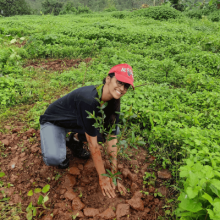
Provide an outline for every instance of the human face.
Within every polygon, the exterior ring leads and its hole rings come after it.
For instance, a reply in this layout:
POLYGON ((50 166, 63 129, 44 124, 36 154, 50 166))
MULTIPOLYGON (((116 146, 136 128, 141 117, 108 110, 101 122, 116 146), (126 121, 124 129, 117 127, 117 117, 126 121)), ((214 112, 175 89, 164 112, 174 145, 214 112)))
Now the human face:
POLYGON ((130 85, 117 80, 115 76, 111 78, 110 77, 109 85, 108 83, 109 89, 110 94, 114 97, 113 98, 117 99, 121 98, 124 94, 126 94, 127 91, 130 85))

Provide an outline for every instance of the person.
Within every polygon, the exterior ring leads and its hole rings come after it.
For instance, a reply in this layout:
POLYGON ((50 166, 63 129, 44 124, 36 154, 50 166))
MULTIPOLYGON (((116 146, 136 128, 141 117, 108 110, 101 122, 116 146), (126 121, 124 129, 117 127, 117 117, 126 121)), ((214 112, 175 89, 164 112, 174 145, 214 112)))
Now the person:
MULTIPOLYGON (((90 157, 90 152, 99 178, 99 182, 103 195, 113 199, 116 196, 115 191, 115 186, 110 178, 102 175, 106 173, 103 163, 98 142, 102 142, 106 139, 100 133, 98 129, 94 127, 95 119, 88 118, 88 112, 93 113, 97 116, 100 114, 99 110, 100 102, 95 98, 98 98, 98 94, 96 86, 86 86, 77 89, 57 100, 48 107, 43 115, 40 116, 40 124, 41 146, 43 158, 46 165, 51 166, 57 166, 60 168, 67 168, 69 165, 69 161, 66 157, 66 146, 71 150, 74 156, 86 159, 90 157), (84 140, 88 142, 89 153, 83 146, 84 140), (72 132, 69 138, 69 141, 66 141, 66 135, 68 132, 72 132)), ((131 66, 127 64, 118 64, 110 69, 107 77, 103 81, 101 100, 104 103, 108 103, 104 110, 106 116, 104 120, 104 125, 107 130, 110 126, 115 125, 115 128, 111 134, 111 136, 116 138, 107 141, 107 151, 112 158, 111 163, 114 168, 112 172, 117 172, 117 147, 115 147, 117 140, 117 136, 120 131, 118 125, 120 108, 120 98, 125 95, 130 86, 134 88, 133 81, 134 83, 133 72, 131 66)), ((117 184, 118 190, 126 195, 126 189, 118 180, 117 184)))

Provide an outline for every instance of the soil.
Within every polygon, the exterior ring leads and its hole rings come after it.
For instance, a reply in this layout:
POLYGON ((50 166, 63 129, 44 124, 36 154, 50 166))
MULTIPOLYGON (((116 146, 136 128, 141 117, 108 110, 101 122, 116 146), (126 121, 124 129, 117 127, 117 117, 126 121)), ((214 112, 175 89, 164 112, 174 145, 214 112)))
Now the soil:
MULTIPOLYGON (((116 190, 116 198, 110 199, 102 195, 98 181, 98 177, 92 159, 85 160, 74 157, 67 148, 67 156, 70 160, 70 168, 63 170, 54 167, 45 165, 42 158, 40 144, 40 134, 39 130, 30 129, 25 131, 22 123, 17 123, 14 127, 5 125, 6 134, 0 133, 0 141, 5 145, 1 144, 1 155, 0 159, 1 165, 1 171, 6 175, 0 179, 5 183, 4 187, 0 188, 4 193, 0 194, 0 200, 5 196, 11 199, 5 202, 14 205, 18 203, 22 204, 23 213, 19 215, 21 219, 26 219, 26 209, 31 201, 35 207, 40 207, 37 211, 37 217, 43 210, 43 213, 39 219, 69 220, 74 219, 71 217, 77 215, 76 219, 119 219, 123 220, 128 219, 142 219, 151 220, 158 219, 159 216, 164 216, 167 208, 163 208, 166 198, 172 196, 170 191, 164 184, 171 176, 168 170, 154 170, 149 166, 153 161, 152 156, 147 155, 147 151, 142 147, 137 150, 132 148, 129 153, 131 160, 120 158, 118 167, 121 173, 119 176, 123 185, 129 190, 126 195, 122 195, 116 190), (44 187, 46 184, 50 184, 49 199, 46 203, 47 211, 37 204, 38 199, 40 194, 45 195, 41 192, 30 197, 26 194, 32 189, 44 187), (143 186, 143 176, 145 172, 154 172, 156 173, 156 177, 155 184, 151 186, 147 185, 143 186), (157 196, 154 192, 160 192, 164 197, 157 196), (13 184, 13 186, 6 188, 7 183, 13 184), (142 194, 141 190, 149 193, 148 195, 142 194), (147 162, 145 158, 149 158, 147 162)), ((102 157, 106 168, 109 168, 109 164, 108 157, 101 148, 102 157)))
POLYGON ((40 59, 33 61, 29 61, 23 66, 24 68, 31 67, 38 68, 42 68, 46 70, 59 71, 59 72, 65 70, 66 70, 73 67, 76 68, 78 67, 81 62, 89 63, 92 59, 91 58, 81 59, 80 58, 76 59, 66 59, 68 58, 60 59, 56 59, 49 58, 45 59, 40 59))

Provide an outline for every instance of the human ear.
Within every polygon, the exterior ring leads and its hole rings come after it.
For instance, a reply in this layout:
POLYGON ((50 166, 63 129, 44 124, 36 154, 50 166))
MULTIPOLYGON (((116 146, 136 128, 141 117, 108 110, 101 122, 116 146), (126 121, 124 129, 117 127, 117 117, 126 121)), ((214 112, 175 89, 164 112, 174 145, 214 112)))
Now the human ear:
POLYGON ((110 76, 107 76, 106 79, 106 84, 109 84, 111 80, 110 76))

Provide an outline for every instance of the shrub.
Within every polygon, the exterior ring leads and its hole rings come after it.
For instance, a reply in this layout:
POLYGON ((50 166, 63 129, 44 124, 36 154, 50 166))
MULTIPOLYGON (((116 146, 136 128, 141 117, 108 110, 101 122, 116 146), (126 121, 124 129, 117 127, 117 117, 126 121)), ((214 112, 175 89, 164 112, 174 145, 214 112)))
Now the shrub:
POLYGON ((190 18, 192 18, 201 19, 203 14, 203 11, 198 9, 195 9, 191 10, 185 13, 186 16, 190 18))
POLYGON ((181 16, 181 12, 180 12, 173 8, 165 6, 157 6, 155 7, 151 7, 138 10, 133 12, 134 13, 133 16, 141 16, 148 17, 152 18, 156 20, 162 20, 175 19, 181 16))
POLYGON ((29 5, 27 4, 25 0, 10 0, 12 1, 4 0, 0 0, 0 12, 3 11, 2 15, 5 16, 22 15, 27 14, 31 14, 31 10, 29 5))
POLYGON ((43 12, 45 14, 49 14, 53 13, 55 15, 59 15, 60 11, 62 10, 63 4, 64 3, 62 3, 57 0, 44 0, 46 1, 42 2, 43 12))
POLYGON ((74 7, 74 3, 72 2, 67 2, 64 6, 61 12, 59 13, 62 14, 76 14, 78 11, 76 7, 74 7))
POLYGON ((114 12, 112 15, 112 17, 119 19, 124 19, 126 17, 127 13, 128 12, 117 11, 119 12, 114 12))
POLYGON ((216 11, 212 13, 209 17, 211 21, 215 22, 219 22, 220 20, 220 12, 218 11, 216 11))
POLYGON ((114 6, 112 7, 110 7, 103 10, 106 12, 110 12, 117 11, 117 10, 114 6))

